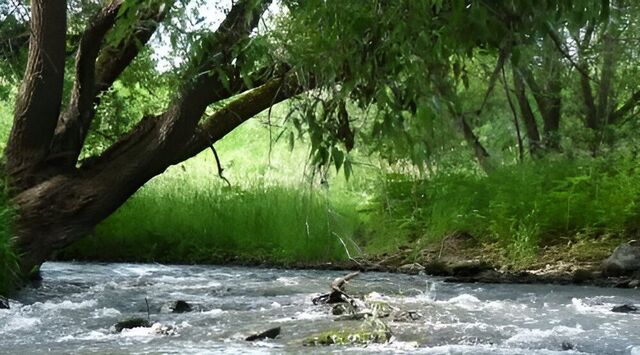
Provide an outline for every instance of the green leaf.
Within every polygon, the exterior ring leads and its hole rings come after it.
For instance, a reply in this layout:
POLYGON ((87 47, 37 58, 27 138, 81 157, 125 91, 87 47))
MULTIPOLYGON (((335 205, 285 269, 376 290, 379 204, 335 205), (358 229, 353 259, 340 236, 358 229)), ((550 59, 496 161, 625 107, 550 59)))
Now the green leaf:
POLYGON ((344 161, 345 156, 343 152, 336 147, 332 147, 332 158, 334 162, 336 168, 336 172, 340 172, 339 171, 344 161))
POLYGON ((352 165, 351 160, 347 158, 344 162, 344 173, 346 180, 350 180, 349 179, 352 174, 352 165))

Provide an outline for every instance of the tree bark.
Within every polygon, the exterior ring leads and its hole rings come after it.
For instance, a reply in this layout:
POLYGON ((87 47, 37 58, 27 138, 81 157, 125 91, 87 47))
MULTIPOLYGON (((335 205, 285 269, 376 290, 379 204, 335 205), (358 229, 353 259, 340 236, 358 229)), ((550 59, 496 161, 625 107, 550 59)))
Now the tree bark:
POLYGON ((5 153, 6 159, 6 173, 10 180, 13 188, 19 190, 31 185, 44 164, 48 154, 51 141, 60 111, 63 88, 66 29, 66 0, 34 0, 31 4, 32 14, 30 25, 31 34, 27 64, 21 88, 15 105, 14 122, 5 153))

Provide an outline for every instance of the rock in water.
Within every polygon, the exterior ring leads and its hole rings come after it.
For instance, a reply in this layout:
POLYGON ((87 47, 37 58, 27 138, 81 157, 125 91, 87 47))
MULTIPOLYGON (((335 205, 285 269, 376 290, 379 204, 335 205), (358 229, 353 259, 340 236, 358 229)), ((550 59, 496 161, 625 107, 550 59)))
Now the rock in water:
POLYGON ((130 329, 140 327, 151 327, 151 325, 146 319, 140 318, 131 318, 117 323, 114 325, 116 332, 122 332, 123 329, 130 329))
POLYGON ((621 313, 637 313, 638 311, 638 307, 628 304, 624 304, 626 305, 616 306, 611 309, 612 312, 621 313))
POLYGON ((178 300, 173 303, 169 308, 171 309, 172 313, 180 313, 191 312, 192 308, 190 304, 183 300, 178 300))
POLYGON ((262 340, 267 338, 271 339, 275 339, 280 333, 281 331, 281 327, 275 327, 277 328, 272 328, 261 333, 252 335, 246 338, 245 340, 247 341, 251 341, 262 340))
POLYGON ((601 266, 603 273, 607 276, 619 276, 632 274, 637 271, 640 271, 640 242, 636 241, 630 241, 630 242, 622 244, 615 249, 611 256, 604 260, 601 266))
POLYGON ((0 297, 0 309, 10 309, 10 307, 9 300, 1 296, 0 297))
POLYGON ((412 274, 418 274, 425 271, 425 267, 418 263, 408 263, 410 264, 405 264, 399 267, 398 271, 405 273, 412 274))

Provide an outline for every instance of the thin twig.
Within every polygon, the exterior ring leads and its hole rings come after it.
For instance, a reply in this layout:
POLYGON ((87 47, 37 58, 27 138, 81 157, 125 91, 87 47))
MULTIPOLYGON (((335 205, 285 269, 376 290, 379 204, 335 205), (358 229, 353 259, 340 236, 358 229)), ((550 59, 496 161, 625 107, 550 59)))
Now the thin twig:
POLYGON ((145 297, 146 308, 147 312, 147 321, 151 322, 150 321, 150 309, 147 297, 145 297))
POLYGON ((211 143, 210 148, 212 151, 215 158, 218 172, 218 176, 227 183, 228 186, 231 187, 230 181, 225 177, 224 178, 223 173, 224 169, 222 168, 220 160, 216 150, 215 149, 213 145, 211 143))

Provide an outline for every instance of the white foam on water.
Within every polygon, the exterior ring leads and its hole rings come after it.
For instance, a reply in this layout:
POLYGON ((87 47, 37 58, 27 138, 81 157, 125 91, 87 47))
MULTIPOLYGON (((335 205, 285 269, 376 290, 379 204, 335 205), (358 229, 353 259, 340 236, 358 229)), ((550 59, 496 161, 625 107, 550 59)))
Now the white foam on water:
POLYGON ((455 305, 461 308, 468 310, 478 310, 482 306, 482 302, 476 297, 472 295, 468 294, 462 294, 452 298, 446 301, 436 301, 437 304, 446 304, 455 305))
POLYGON ((120 316, 121 312, 118 310, 113 308, 109 308, 103 307, 104 308, 94 310, 92 313, 92 317, 94 318, 115 317, 120 316))
POLYGON ((98 331, 92 331, 76 335, 68 335, 58 338, 56 342, 81 341, 91 341, 102 340, 114 337, 116 335, 112 334, 105 333, 98 331))
POLYGON ((580 314, 604 314, 611 315, 611 309, 615 304, 604 303, 598 304, 590 304, 584 300, 579 298, 572 298, 571 304, 567 306, 575 311, 580 314))
POLYGON ((276 280, 276 281, 281 283, 286 286, 291 286, 300 284, 299 283, 298 278, 294 277, 278 277, 276 280))
POLYGON ((6 332, 10 332, 19 330, 23 330, 33 328, 42 323, 39 318, 31 317, 24 317, 19 315, 15 315, 10 318, 7 321, 0 329, 3 331, 1 333, 6 332))
POLYGON ((524 345, 535 344, 549 340, 556 340, 563 337, 573 337, 585 332, 580 325, 576 325, 576 327, 556 326, 550 329, 522 329, 522 330, 505 341, 505 344, 514 345, 524 345))
POLYGON ((226 313, 226 311, 221 309, 210 309, 212 310, 204 311, 200 312, 200 314, 214 316, 220 315, 226 313))
POLYGON ((74 302, 67 300, 57 303, 55 302, 47 301, 43 303, 37 302, 32 305, 33 308, 39 308, 43 310, 76 310, 86 308, 94 307, 98 304, 96 300, 87 300, 79 302, 74 302))
POLYGON ((640 344, 638 345, 633 345, 628 347, 627 350, 629 350, 629 354, 632 355, 640 355, 640 344))

